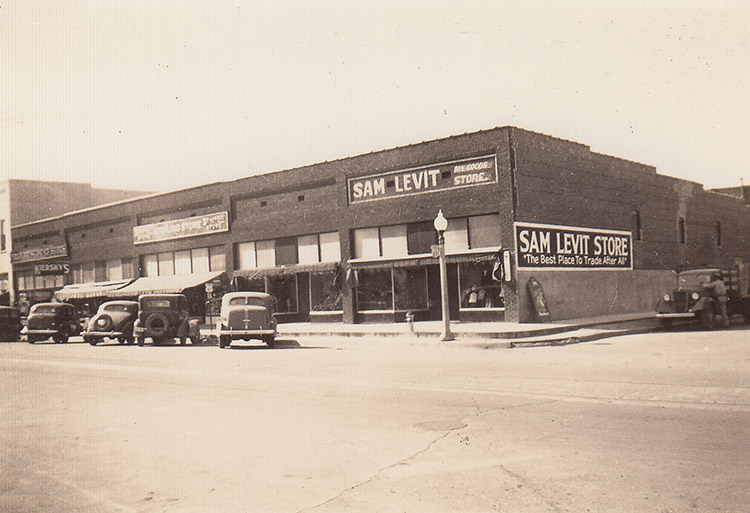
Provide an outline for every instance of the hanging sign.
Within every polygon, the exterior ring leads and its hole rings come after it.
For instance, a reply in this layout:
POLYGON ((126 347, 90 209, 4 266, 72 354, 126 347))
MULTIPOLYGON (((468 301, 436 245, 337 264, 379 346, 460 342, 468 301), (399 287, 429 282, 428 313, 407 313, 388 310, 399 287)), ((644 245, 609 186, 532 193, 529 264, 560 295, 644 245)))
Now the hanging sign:
POLYGON ((632 237, 630 232, 620 231, 516 222, 515 227, 517 266, 519 270, 547 269, 552 270, 633 270, 632 250, 632 237))
POLYGON ((381 200, 458 188, 497 183, 498 179, 495 155, 487 156, 450 161, 431 165, 409 168, 347 179, 348 197, 350 204, 381 200))
POLYGON ((48 245, 41 247, 16 251, 12 252, 11 259, 13 263, 19 263, 43 260, 68 256, 67 248, 66 244, 58 244, 54 245, 48 245))

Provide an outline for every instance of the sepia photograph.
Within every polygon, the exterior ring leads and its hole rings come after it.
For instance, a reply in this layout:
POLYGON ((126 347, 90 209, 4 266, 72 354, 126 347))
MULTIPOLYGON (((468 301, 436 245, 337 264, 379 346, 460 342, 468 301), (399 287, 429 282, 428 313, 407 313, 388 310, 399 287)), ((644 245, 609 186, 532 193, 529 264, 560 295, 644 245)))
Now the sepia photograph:
POLYGON ((746 0, 449 1, 4 0, 0 10, 0 512, 17 513, 621 513, 740 513, 750 505, 750 185, 750 18, 746 0))

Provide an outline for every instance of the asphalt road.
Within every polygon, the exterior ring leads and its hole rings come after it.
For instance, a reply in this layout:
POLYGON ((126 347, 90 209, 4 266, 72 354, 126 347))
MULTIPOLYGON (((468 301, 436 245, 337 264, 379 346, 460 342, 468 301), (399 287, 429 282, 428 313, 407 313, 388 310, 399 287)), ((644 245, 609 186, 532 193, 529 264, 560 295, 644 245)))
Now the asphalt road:
POLYGON ((750 497, 750 331, 740 325, 730 331, 635 335, 567 346, 485 350, 419 342, 362 340, 314 346, 311 341, 279 349, 248 346, 223 351, 211 346, 142 347, 113 345, 0 343, 0 512, 560 512, 748 512, 750 497))

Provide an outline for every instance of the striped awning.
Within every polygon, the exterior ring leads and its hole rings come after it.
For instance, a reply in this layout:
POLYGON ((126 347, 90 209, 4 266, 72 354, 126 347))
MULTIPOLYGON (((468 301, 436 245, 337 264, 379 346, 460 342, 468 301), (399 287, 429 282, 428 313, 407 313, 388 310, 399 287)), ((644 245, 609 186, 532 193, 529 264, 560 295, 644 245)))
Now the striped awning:
MULTIPOLYGON (((382 259, 372 260, 354 259, 348 261, 353 269, 380 269, 391 268, 418 267, 438 264, 438 258, 425 255, 415 256, 415 257, 395 259, 382 259)), ((497 250, 492 251, 464 253, 458 254, 450 254, 446 256, 446 263, 465 263, 489 261, 494 260, 497 256, 497 250)))
POLYGON ((324 262, 326 263, 304 264, 298 264, 265 268, 259 268, 247 270, 238 270, 233 272, 234 276, 249 279, 255 279, 267 276, 288 275, 302 273, 317 273, 328 272, 335 269, 340 266, 340 262, 324 262))
POLYGON ((71 299, 83 299, 90 298, 109 297, 116 292, 134 281, 130 279, 128 280, 98 282, 79 284, 73 284, 65 286, 54 294, 57 299, 61 301, 65 301, 71 299))
POLYGON ((142 277, 137 279, 130 284, 109 294, 112 297, 136 297, 142 294, 155 294, 178 293, 182 292, 187 289, 202 285, 219 277, 223 274, 223 270, 214 272, 179 275, 146 277, 142 277))

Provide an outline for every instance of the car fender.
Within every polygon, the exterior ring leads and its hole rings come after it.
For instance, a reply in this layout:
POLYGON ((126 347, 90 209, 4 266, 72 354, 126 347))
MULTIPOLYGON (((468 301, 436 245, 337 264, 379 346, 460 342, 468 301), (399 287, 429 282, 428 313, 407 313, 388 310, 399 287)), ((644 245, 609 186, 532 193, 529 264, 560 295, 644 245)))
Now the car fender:
POLYGON ((710 297, 701 297, 696 302, 690 309, 691 312, 697 312, 705 310, 710 307, 713 307, 716 311, 716 303, 714 299, 710 297))

